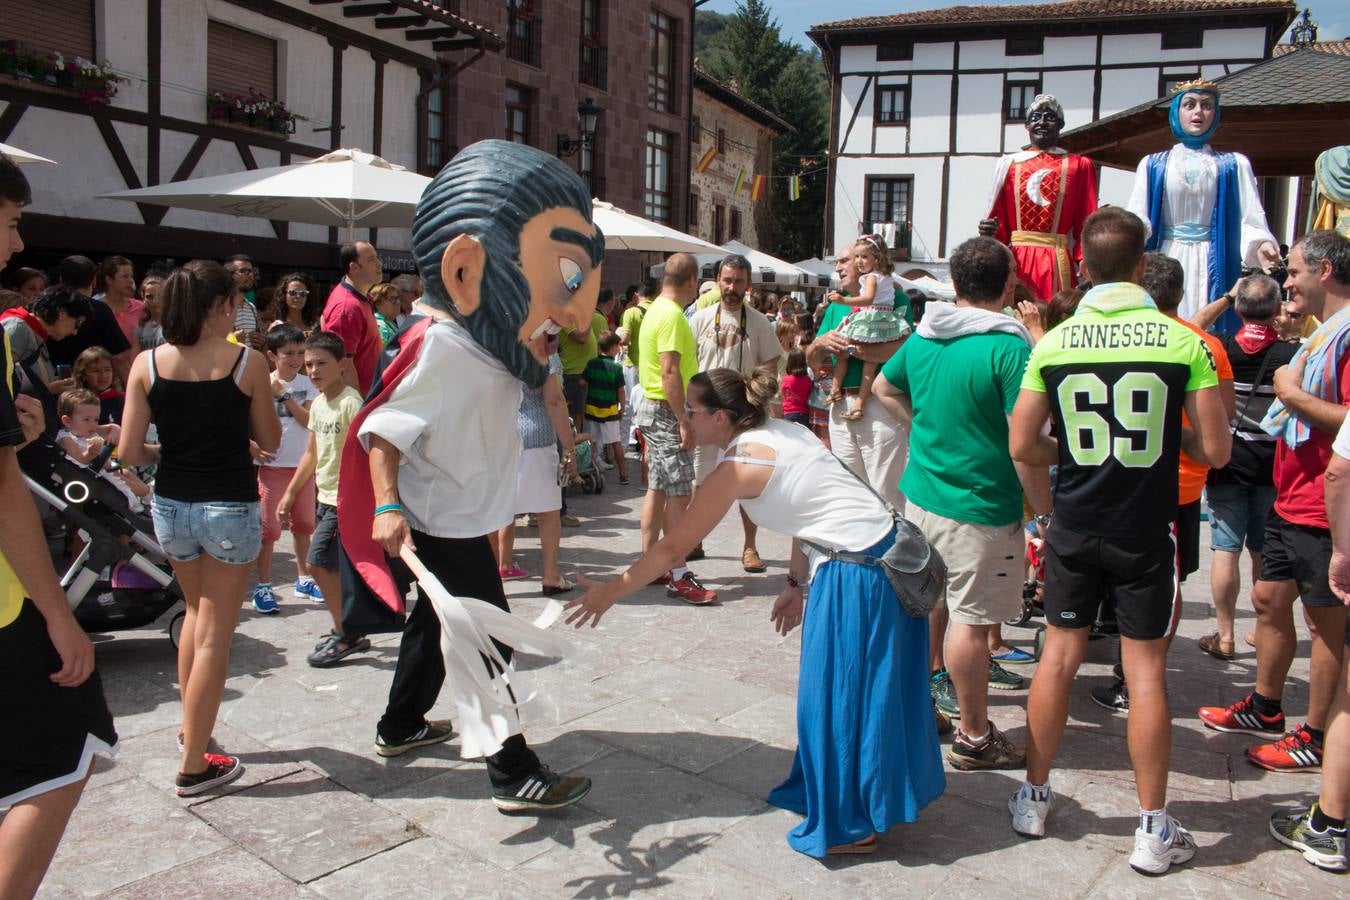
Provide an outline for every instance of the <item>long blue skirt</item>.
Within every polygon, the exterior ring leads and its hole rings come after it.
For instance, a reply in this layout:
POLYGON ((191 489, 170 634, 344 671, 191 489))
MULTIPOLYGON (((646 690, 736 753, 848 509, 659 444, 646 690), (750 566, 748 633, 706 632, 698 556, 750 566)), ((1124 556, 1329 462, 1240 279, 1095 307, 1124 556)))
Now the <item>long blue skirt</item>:
MULTIPOLYGON (((898 823, 915 821, 920 811, 945 790, 945 778, 929 690, 928 621, 907 616, 880 568, 829 560, 819 567, 811 585, 803 628, 797 712, 798 746, 789 778, 769 794, 768 802, 806 817, 788 836, 790 847, 804 854, 822 858, 830 847, 858 841, 898 823)), ((867 551, 869 555, 882 555, 893 541, 893 534, 867 551)))

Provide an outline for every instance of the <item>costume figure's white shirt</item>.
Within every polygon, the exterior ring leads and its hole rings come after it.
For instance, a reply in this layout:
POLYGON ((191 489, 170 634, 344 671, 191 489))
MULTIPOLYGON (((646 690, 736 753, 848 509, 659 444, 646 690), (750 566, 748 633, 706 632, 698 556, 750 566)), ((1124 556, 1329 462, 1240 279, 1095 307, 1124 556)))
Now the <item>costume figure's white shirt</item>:
POLYGON ((370 412, 360 427, 359 437, 368 451, 372 433, 394 444, 402 456, 398 478, 399 499, 411 528, 436 537, 472 538, 495 532, 514 520, 516 487, 514 475, 522 448, 517 422, 523 384, 454 321, 441 319, 427 329, 416 361, 383 404, 370 412))
MULTIPOLYGON (((1196 150, 1177 143, 1172 149, 1167 160, 1163 214, 1165 227, 1193 225, 1205 228, 1210 226, 1217 196, 1218 168, 1217 153, 1208 145, 1196 150)), ((1244 265, 1257 266, 1260 261, 1256 249, 1264 242, 1278 243, 1268 228, 1256 181, 1249 160, 1241 153, 1234 153, 1241 215, 1239 243, 1244 265)), ((1158 246, 1162 253, 1180 261, 1185 275, 1185 291, 1178 315, 1188 319, 1209 302, 1211 291, 1208 282, 1209 242, 1165 240, 1158 246)), ((1148 156, 1138 166, 1132 192, 1126 207, 1149 227, 1148 156)), ((1219 293, 1232 285, 1221 285, 1219 293)))

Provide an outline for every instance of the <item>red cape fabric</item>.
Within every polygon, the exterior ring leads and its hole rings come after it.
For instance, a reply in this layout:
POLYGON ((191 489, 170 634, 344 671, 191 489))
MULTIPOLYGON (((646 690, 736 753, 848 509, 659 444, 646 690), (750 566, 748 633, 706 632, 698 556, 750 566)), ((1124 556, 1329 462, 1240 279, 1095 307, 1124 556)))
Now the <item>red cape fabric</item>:
POLYGON ((28 310, 22 307, 14 307, 0 312, 0 319, 11 318, 16 318, 21 320, 30 327, 41 340, 46 340, 48 336, 47 325, 28 310))
POLYGON ((400 350, 373 385, 374 393, 351 423, 343 449, 339 477, 338 520, 341 543, 357 574, 380 600, 396 613, 404 613, 404 599, 397 587, 383 548, 372 539, 371 532, 375 506, 368 454, 358 437, 359 429, 369 413, 387 401, 402 379, 413 368, 419 357, 421 344, 427 330, 436 320, 431 316, 412 325, 400 338, 400 350))

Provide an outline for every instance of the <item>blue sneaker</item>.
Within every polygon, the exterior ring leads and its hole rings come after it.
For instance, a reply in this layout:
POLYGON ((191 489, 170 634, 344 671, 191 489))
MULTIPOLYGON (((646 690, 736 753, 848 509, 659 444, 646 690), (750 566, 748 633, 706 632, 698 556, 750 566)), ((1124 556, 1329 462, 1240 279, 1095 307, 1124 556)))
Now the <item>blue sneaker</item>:
POLYGON ((315 581, 312 577, 305 577, 298 580, 295 585, 294 592, 297 599, 307 599, 315 603, 324 603, 324 598, 320 589, 315 581))
POLYGON ((275 614, 279 612, 279 604, 270 584, 259 584, 254 589, 251 596, 252 605, 257 612, 263 614, 275 614))
POLYGON ((1019 648, 1010 648, 1009 650, 1002 653, 992 655, 991 658, 996 662, 1005 665, 1012 664, 1016 665, 1029 664, 1036 661, 1036 657, 1030 653, 1019 648))

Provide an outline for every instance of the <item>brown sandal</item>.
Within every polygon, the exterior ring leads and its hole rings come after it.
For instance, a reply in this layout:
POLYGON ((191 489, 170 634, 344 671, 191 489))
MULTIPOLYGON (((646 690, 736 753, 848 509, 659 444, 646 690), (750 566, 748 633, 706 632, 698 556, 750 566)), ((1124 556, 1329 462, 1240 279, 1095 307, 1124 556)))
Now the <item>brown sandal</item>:
POLYGON ((1198 643, 1201 650, 1214 658, 1224 661, 1231 661, 1235 659, 1235 650, 1230 646, 1229 650, 1224 650, 1218 633, 1213 633, 1199 639, 1198 643))
POLYGON ((832 405, 843 400, 846 395, 840 391, 834 391, 825 398, 824 402, 832 405))
POLYGON ((869 854, 874 852, 878 847, 877 835, 873 834, 867 838, 851 843, 830 847, 827 851, 827 855, 869 854))
POLYGON ((849 421, 858 421, 862 419, 864 415, 864 410, 861 407, 850 409, 842 415, 842 419, 849 421))

